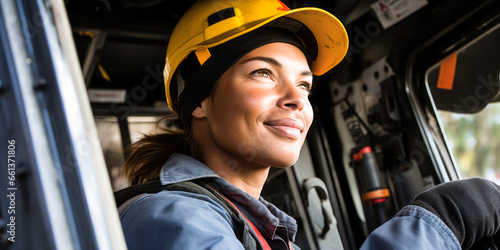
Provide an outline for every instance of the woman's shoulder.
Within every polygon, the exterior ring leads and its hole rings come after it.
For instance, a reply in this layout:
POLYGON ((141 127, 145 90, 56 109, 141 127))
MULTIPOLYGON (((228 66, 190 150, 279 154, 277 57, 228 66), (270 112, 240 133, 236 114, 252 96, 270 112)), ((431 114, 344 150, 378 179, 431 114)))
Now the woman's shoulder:
POLYGON ((206 195, 183 191, 164 190, 157 193, 144 195, 123 211, 120 217, 122 225, 129 249, 133 249, 137 246, 144 249, 145 243, 153 249, 157 246, 165 246, 171 244, 180 244, 185 247, 202 245, 213 246, 213 237, 218 238, 222 241, 237 246, 241 245, 235 236, 234 229, 235 226, 228 212, 219 204, 206 195))
MULTIPOLYGON (((136 213, 141 214, 142 219, 147 219, 149 216, 156 220, 160 217, 176 215, 181 215, 188 212, 191 216, 193 216, 199 213, 204 216, 212 214, 214 216, 218 215, 227 218, 230 222, 231 218, 229 213, 217 202, 205 195, 186 191, 170 190, 163 190, 157 193, 147 194, 143 195, 129 206, 129 207, 120 214, 121 219, 130 216, 131 213, 134 218, 136 213)), ((177 218, 184 220, 184 218, 177 218)))

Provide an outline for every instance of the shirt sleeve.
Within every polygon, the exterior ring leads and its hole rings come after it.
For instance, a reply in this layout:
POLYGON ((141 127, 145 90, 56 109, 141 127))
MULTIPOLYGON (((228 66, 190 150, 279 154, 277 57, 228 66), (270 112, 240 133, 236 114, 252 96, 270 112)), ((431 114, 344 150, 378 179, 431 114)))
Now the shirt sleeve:
POLYGON ((455 236, 442 220, 430 212, 421 207, 410 205, 400 210, 395 216, 371 233, 362 246, 361 249, 365 250, 382 249, 461 249, 459 242, 455 236))
POLYGON ((235 226, 230 216, 224 208, 208 197, 204 195, 181 191, 163 191, 156 194, 149 195, 141 198, 132 205, 120 215, 122 225, 127 245, 129 250, 140 249, 170 249, 243 249, 242 245, 235 234, 233 229, 235 226))

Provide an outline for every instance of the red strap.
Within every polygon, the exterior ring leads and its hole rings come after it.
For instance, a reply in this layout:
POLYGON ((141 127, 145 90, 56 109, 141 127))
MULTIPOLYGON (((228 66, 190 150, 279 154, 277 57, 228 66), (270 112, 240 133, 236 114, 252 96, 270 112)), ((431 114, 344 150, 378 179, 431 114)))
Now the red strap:
POLYGON ((260 243, 264 250, 272 250, 268 243, 267 242, 264 237, 261 233, 251 221, 246 218, 232 202, 223 195, 221 193, 221 196, 225 198, 238 212, 241 216, 242 215, 245 219, 250 225, 253 230, 256 234, 260 243))
MULTIPOLYGON (((238 212, 250 225, 253 230, 256 234, 260 243, 264 250, 272 250, 268 243, 267 242, 264 237, 261 233, 251 221, 247 219, 235 205, 226 197, 216 189, 213 186, 209 185, 212 189, 221 195, 227 202, 233 206, 238 212)), ((293 250, 293 245, 291 241, 289 241, 288 244, 290 250, 293 250)))

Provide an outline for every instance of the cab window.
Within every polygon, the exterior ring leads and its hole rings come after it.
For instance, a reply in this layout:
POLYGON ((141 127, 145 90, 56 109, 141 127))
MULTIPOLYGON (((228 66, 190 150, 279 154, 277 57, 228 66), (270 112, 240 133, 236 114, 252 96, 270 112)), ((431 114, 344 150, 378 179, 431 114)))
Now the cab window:
POLYGON ((427 86, 430 91, 437 113, 438 118, 445 137, 447 146, 454 159, 462 178, 475 177, 484 177, 500 183, 500 127, 500 56, 500 46, 500 26, 496 26, 484 34, 457 51, 451 53, 437 64, 429 68, 426 75, 427 86))

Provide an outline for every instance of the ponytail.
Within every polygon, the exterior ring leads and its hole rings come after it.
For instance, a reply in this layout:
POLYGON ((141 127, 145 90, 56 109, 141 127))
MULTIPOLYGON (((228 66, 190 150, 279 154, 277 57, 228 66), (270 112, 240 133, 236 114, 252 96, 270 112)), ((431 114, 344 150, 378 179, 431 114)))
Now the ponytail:
POLYGON ((151 179, 158 178, 162 167, 172 154, 176 153, 180 153, 192 156, 195 151, 195 144, 186 131, 159 127, 162 132, 157 134, 150 134, 146 135, 141 139, 128 147, 126 151, 130 153, 130 154, 124 164, 123 173, 131 185, 139 184, 151 179))

